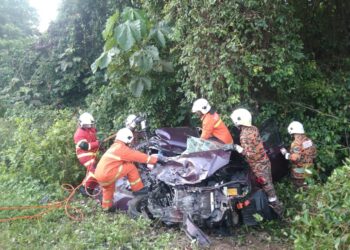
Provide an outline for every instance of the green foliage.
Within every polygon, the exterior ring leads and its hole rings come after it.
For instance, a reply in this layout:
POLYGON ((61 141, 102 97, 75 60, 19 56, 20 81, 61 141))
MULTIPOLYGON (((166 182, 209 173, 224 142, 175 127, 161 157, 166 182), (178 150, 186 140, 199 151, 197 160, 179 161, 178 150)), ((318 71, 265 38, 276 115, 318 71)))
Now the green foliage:
POLYGON ((174 110, 173 107, 177 105, 180 97, 176 90, 178 85, 175 81, 173 73, 174 69, 171 62, 163 59, 169 56, 169 52, 165 46, 167 43, 167 36, 170 31, 165 22, 159 21, 155 21, 147 16, 142 10, 131 8, 125 8, 121 13, 117 12, 108 19, 106 25, 105 29, 102 34, 105 40, 104 51, 95 61, 91 66, 93 72, 98 73, 98 69, 106 69, 105 73, 109 81, 108 85, 94 88, 94 93, 88 97, 87 102, 92 104, 89 106, 93 109, 98 121, 98 127, 103 131, 115 130, 123 124, 128 114, 141 112, 147 114, 151 126, 159 126, 167 124, 179 124, 184 118, 180 110, 174 110), (160 112, 164 115, 159 116, 160 112))
POLYGON ((232 111, 232 105, 236 105, 240 102, 252 103, 256 101, 257 96, 261 97, 267 94, 273 94, 275 87, 293 81, 293 76, 298 64, 303 57, 301 41, 296 33, 300 26, 297 20, 292 18, 293 14, 293 9, 282 1, 237 1, 222 2, 210 1, 189 2, 185 1, 168 1, 163 10, 169 20, 175 24, 174 31, 172 38, 177 44, 175 51, 178 56, 178 63, 181 67, 178 76, 181 83, 180 87, 185 97, 184 102, 192 101, 198 97, 204 96, 217 106, 221 113, 232 111))
POLYGON ((349 58, 350 46, 349 39, 350 35, 349 26, 350 22, 348 18, 346 18, 350 13, 350 1, 339 1, 319 0, 310 2, 304 1, 291 1, 296 10, 295 14, 297 18, 301 20, 303 24, 301 31, 301 37, 302 37, 305 49, 312 57, 317 59, 318 63, 323 65, 325 70, 330 70, 343 68, 344 64, 343 60, 349 58))
POLYGON ((155 25, 148 18, 142 10, 131 8, 125 8, 121 14, 117 12, 108 19, 103 35, 105 42, 104 51, 101 56, 90 66, 94 74, 98 68, 103 69, 107 67, 107 75, 111 81, 117 82, 120 84, 128 84, 131 91, 136 97, 140 97, 144 89, 150 90, 152 84, 151 71, 163 72, 161 65, 165 61, 161 61, 159 49, 151 39, 158 41, 163 46, 165 46, 166 30, 164 23, 155 25))
POLYGON ((28 0, 1 0, 0 11, 0 39, 17 40, 25 37, 34 35, 38 31, 33 28, 38 23, 37 16, 35 11, 29 4, 28 0))
POLYGON ((319 173, 319 177, 323 180, 331 173, 333 169, 341 164, 342 159, 349 156, 349 146, 348 142, 350 125, 350 106, 346 103, 350 103, 350 98, 348 94, 349 88, 350 72, 337 71, 328 77, 321 73, 314 62, 310 62, 303 65, 303 71, 298 75, 302 80, 294 85, 290 86, 288 91, 280 92, 278 102, 272 101, 263 101, 260 110, 260 114, 259 121, 272 117, 279 121, 279 126, 284 137, 284 142, 285 146, 289 146, 293 140, 287 133, 287 127, 290 122, 294 120, 301 121, 304 125, 305 131, 315 143, 317 147, 316 171, 319 173), (289 95, 293 96, 292 100, 289 95))
POLYGON ((10 172, 16 172, 20 171, 23 175, 32 177, 46 183, 55 183, 59 184, 66 183, 76 184, 80 182, 84 174, 84 170, 78 163, 76 159, 73 139, 73 135, 76 128, 76 122, 71 112, 67 110, 55 111, 50 111, 48 108, 20 114, 13 114, 6 118, 4 124, 11 124, 11 127, 7 126, 1 126, 0 132, 2 137, 6 139, 1 150, 1 165, 7 166, 10 172), (11 137, 6 134, 9 130, 12 132, 11 137))
POLYGON ((35 54, 31 49, 35 36, 38 32, 34 26, 37 22, 35 10, 30 7, 28 1, 24 0, 16 0, 14 1, 2 0, 0 6, 0 86, 1 90, 0 95, 0 102, 4 112, 8 106, 20 99, 25 100, 31 95, 27 92, 31 92, 30 85, 28 82, 34 69, 34 65, 29 62, 35 60, 35 54))
MULTIPOLYGON (((302 36, 305 27, 309 27, 310 23, 302 23, 294 17, 304 13, 303 21, 309 17, 305 13, 305 9, 301 10, 297 0, 290 3, 279 1, 204 1, 194 2, 169 0, 162 3, 150 3, 143 1, 144 6, 150 10, 146 12, 163 16, 170 23, 174 25, 174 31, 170 36, 174 44, 171 54, 176 58, 178 90, 184 97, 179 104, 181 108, 189 110, 189 104, 195 99, 202 96, 208 99, 218 110, 228 125, 232 122, 227 118, 235 107, 246 107, 253 113, 254 123, 258 125, 264 120, 272 117, 278 120, 287 147, 291 142, 286 132, 286 128, 291 121, 298 120, 303 123, 309 136, 314 140, 318 147, 317 170, 323 180, 341 161, 344 157, 349 155, 348 143, 350 120, 349 113, 349 64, 343 61, 343 70, 323 73, 315 61, 309 59, 303 50, 302 36)), ((318 9, 317 5, 309 4, 310 9, 318 9)), ((323 4, 328 1, 319 1, 323 4)))
POLYGON ((350 204, 350 184, 349 180, 350 176, 350 160, 347 159, 344 166, 335 170, 329 178, 327 183, 321 186, 312 186, 307 192, 296 195, 297 202, 303 205, 301 209, 293 219, 291 231, 294 243, 296 249, 347 249, 350 244, 350 230, 349 226, 350 214, 349 208, 350 204))
POLYGON ((117 1, 106 0, 98 1, 87 0, 69 1, 62 1, 60 11, 56 20, 52 22, 47 32, 41 35, 37 40, 35 45, 31 49, 38 55, 30 62, 37 67, 31 72, 30 87, 34 93, 30 96, 32 100, 35 100, 34 105, 51 104, 57 107, 68 106, 84 106, 84 99, 91 90, 90 85, 103 84, 104 80, 99 75, 95 76, 91 75, 90 65, 93 61, 100 53, 103 41, 100 35, 102 31, 107 17, 115 10, 118 5, 124 5, 117 1))

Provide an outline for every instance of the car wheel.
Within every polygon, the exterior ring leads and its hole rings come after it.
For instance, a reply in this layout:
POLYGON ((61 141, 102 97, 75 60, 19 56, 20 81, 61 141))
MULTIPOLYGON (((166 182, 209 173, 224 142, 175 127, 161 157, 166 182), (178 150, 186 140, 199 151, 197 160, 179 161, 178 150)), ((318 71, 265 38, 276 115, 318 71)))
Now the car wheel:
POLYGON ((129 201, 128 206, 128 210, 127 212, 130 217, 134 219, 141 217, 149 219, 152 219, 152 217, 150 212, 147 207, 148 203, 148 195, 143 195, 145 196, 138 196, 129 201))

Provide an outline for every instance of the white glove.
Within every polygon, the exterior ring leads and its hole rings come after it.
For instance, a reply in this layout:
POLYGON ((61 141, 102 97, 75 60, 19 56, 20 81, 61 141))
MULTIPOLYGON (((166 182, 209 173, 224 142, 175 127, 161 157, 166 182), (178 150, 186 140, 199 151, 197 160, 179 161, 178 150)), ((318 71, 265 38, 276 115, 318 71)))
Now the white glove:
POLYGON ((287 153, 284 155, 286 160, 289 160, 290 154, 291 153, 287 153))
POLYGON ((233 145, 234 151, 235 149, 238 153, 242 153, 243 152, 243 148, 239 145, 235 144, 233 145))
POLYGON ((152 164, 147 164, 147 168, 151 171, 154 169, 154 165, 152 164))
POLYGON ((282 155, 284 155, 289 152, 284 148, 281 148, 280 151, 282 155))

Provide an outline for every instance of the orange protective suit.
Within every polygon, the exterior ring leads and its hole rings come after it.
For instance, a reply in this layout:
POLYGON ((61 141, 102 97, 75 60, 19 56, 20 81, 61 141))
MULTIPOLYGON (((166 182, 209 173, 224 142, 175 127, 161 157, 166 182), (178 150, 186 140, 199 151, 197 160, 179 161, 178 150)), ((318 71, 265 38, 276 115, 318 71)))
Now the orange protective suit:
POLYGON ((129 182, 131 187, 132 191, 137 191, 143 188, 144 186, 138 171, 136 167, 132 162, 137 162, 141 163, 154 164, 157 162, 157 157, 149 156, 148 155, 130 148, 122 141, 116 140, 112 146, 107 150, 100 160, 95 171, 95 177, 102 188, 103 196, 102 204, 102 208, 107 210, 112 207, 113 203, 113 196, 115 189, 115 184, 116 180, 121 178, 127 176, 129 182))
POLYGON ((208 139, 212 137, 215 137, 225 144, 233 144, 233 139, 227 127, 216 112, 212 114, 210 112, 202 116, 201 121, 202 119, 202 131, 201 138, 204 139, 208 139))

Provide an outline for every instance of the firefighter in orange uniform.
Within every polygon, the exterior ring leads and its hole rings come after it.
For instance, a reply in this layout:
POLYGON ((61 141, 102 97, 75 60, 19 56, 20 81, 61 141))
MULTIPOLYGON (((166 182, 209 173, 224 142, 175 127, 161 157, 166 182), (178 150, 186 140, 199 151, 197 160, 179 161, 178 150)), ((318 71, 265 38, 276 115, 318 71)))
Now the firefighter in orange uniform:
POLYGON ((214 137, 224 144, 233 144, 233 139, 228 129, 215 110, 209 103, 206 99, 201 98, 197 100, 193 103, 192 112, 200 115, 202 122, 202 130, 201 139, 209 139, 214 137))
POLYGON ((115 181, 127 175, 127 177, 134 195, 148 194, 148 189, 144 187, 144 186, 137 169, 133 162, 136 162, 150 164, 154 164, 158 161, 165 162, 167 157, 159 156, 149 156, 141 152, 131 149, 128 145, 133 141, 133 134, 131 130, 127 128, 122 128, 117 133, 115 141, 102 157, 97 166, 95 173, 95 177, 102 188, 103 193, 102 208, 107 211, 113 211, 113 196, 115 189, 115 181))
POLYGON ((74 135, 74 140, 76 147, 76 154, 79 161, 87 170, 87 174, 83 182, 83 186, 80 190, 81 193, 86 196, 93 193, 93 191, 97 185, 97 181, 93 176, 96 166, 96 156, 100 146, 100 143, 97 139, 96 135, 97 131, 95 127, 95 122, 93 116, 87 112, 80 115, 79 120, 79 126, 74 135))
POLYGON ((242 109, 236 109, 230 116, 233 121, 234 125, 240 129, 240 141, 241 145, 233 145, 233 149, 244 156, 250 166, 252 171, 256 177, 258 181, 267 195, 270 207, 280 216, 282 216, 283 208, 282 203, 278 199, 272 181, 271 168, 271 164, 269 159, 264 149, 262 141, 258 129, 254 126, 252 126, 252 118, 251 114, 248 110, 240 108, 242 109))
POLYGON ((291 161, 292 165, 291 172, 292 182, 296 188, 306 188, 307 186, 305 179, 311 176, 312 173, 310 169, 313 167, 316 156, 316 148, 311 139, 306 136, 303 125, 300 122, 294 121, 289 124, 288 129, 288 133, 294 136, 294 140, 291 145, 289 153, 285 148, 281 148, 281 152, 285 157, 286 159, 291 161))

